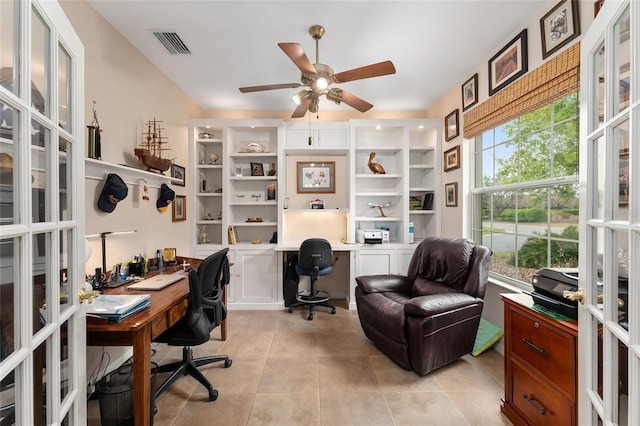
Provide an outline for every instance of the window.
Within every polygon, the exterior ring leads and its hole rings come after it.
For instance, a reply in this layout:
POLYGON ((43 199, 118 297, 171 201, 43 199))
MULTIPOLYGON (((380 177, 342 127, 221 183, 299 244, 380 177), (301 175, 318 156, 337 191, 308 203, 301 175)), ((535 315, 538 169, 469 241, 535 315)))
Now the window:
POLYGON ((578 112, 578 94, 573 93, 485 132, 475 137, 474 162, 472 238, 493 250, 492 274, 507 280, 513 280, 530 284, 533 273, 543 267, 578 267, 578 147, 579 135, 578 112))

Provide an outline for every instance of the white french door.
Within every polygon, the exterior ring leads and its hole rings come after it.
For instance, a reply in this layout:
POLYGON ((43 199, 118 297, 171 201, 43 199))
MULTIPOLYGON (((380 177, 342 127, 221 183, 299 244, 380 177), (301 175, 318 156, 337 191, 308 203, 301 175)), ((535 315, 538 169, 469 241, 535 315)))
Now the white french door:
POLYGON ((57 1, 0 0, 0 349, 0 419, 3 425, 41 425, 45 424, 86 425, 85 316, 77 295, 84 280, 84 89, 84 48, 57 1))
POLYGON ((580 178, 581 186, 580 209, 580 282, 585 291, 585 298, 579 310, 579 425, 640 425, 640 142, 640 2, 607 0, 583 39, 581 47, 581 81, 580 178))

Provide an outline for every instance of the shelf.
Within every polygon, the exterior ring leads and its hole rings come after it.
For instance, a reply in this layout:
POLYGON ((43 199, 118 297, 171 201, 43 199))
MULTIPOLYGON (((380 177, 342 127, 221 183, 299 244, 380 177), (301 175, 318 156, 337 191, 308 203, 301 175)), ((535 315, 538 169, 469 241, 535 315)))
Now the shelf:
POLYGON ((196 139, 196 143, 205 144, 222 144, 223 142, 223 140, 222 139, 212 138, 210 139, 196 139))
POLYGON ((222 195, 222 193, 221 192, 217 193, 213 192, 206 192, 204 193, 200 192, 195 194, 197 195, 195 196, 202 197, 221 197, 222 195))
POLYGON ((211 225, 222 224, 222 220, 197 220, 195 223, 198 225, 211 225))
POLYGON ((435 192, 435 189, 428 187, 410 187, 409 190, 411 192, 435 192))
POLYGON ((257 201, 255 202, 230 202, 229 205, 234 206, 274 206, 278 203, 275 201, 257 201))
POLYGON ((349 148, 342 148, 328 147, 324 148, 315 146, 317 147, 310 147, 306 148, 302 147, 290 148, 284 148, 284 155, 312 155, 335 156, 344 156, 349 153, 349 148))
POLYGON ((370 196, 383 197, 381 196, 388 197, 396 197, 404 195, 402 193, 394 192, 359 192, 354 195, 357 197, 363 197, 370 196))
POLYGON ((435 213, 433 210, 409 210, 409 214, 412 215, 431 215, 435 213))
POLYGON ((85 178, 96 180, 103 180, 107 174, 112 173, 118 174, 122 178, 125 183, 133 185, 139 185, 142 180, 147 180, 148 186, 159 189, 162 183, 172 184, 177 184, 181 180, 172 178, 168 175, 164 175, 135 168, 130 166, 111 163, 101 160, 89 158, 85 158, 85 178))
POLYGON ((356 152, 365 152, 369 153, 373 151, 382 153, 382 152, 387 153, 397 153, 402 151, 402 147, 392 147, 374 146, 371 146, 367 147, 356 147, 356 152))
POLYGON ((394 179, 401 178, 404 176, 400 174, 356 174, 355 177, 359 179, 363 178, 384 179, 394 179))
POLYGON ((277 180, 277 176, 275 175, 273 176, 235 176, 229 177, 230 182, 231 181, 273 181, 277 180))
POLYGON ((246 152, 248 153, 238 153, 230 154, 229 157, 232 158, 265 158, 273 158, 277 157, 277 153, 270 152, 254 153, 250 153, 246 152))
POLYGON ((230 223, 230 226, 243 227, 270 227, 277 226, 277 222, 269 221, 264 221, 262 222, 240 222, 230 223))
POLYGON ((350 209, 346 208, 328 208, 326 209, 284 209, 283 212, 286 213, 296 213, 300 212, 315 213, 334 213, 338 212, 343 213, 348 213, 350 209))
POLYGON ((364 222, 367 221, 384 221, 393 222, 402 221, 402 218, 396 217, 388 217, 390 216, 384 217, 364 217, 360 216, 355 218, 356 221, 364 222))
POLYGON ((197 165, 196 168, 199 169, 222 169, 223 166, 221 165, 197 165))
POLYGON ((410 164, 409 167, 411 169, 434 169, 434 166, 432 165, 414 164, 410 164))

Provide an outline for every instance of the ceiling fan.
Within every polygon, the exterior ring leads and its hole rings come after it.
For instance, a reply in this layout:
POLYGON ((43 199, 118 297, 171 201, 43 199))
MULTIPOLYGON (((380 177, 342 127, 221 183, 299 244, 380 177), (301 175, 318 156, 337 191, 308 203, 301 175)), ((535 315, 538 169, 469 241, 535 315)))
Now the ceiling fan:
POLYGON ((312 113, 317 113, 319 106, 319 98, 324 95, 327 99, 339 104, 343 102, 361 112, 367 112, 373 105, 354 95, 337 87, 329 88, 332 83, 340 83, 392 74, 396 72, 394 65, 391 61, 385 61, 349 70, 334 74, 333 68, 319 62, 319 42, 326 30, 320 25, 314 25, 309 28, 309 33, 316 42, 316 63, 312 64, 299 43, 279 43, 277 44, 302 72, 301 83, 288 83, 243 87, 239 89, 242 93, 246 93, 278 89, 306 87, 294 95, 293 99, 297 106, 293 112, 291 118, 299 118, 304 116, 308 110, 312 113))

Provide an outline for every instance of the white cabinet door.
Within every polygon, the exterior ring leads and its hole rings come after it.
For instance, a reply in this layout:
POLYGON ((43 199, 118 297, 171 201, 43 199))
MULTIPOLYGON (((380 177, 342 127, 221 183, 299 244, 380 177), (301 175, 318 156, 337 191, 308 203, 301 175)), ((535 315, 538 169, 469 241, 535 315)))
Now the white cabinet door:
POLYGON ((286 148, 301 148, 305 147, 318 148, 348 148, 347 128, 343 129, 288 129, 286 132, 286 148), (311 137, 311 143, 309 140, 311 137))
POLYGON ((372 249, 362 249, 358 252, 357 271, 357 275, 373 275, 394 273, 396 269, 396 254, 394 249, 382 249, 378 250, 372 249))
POLYGON ((235 255, 234 273, 232 276, 232 284, 235 288, 235 301, 238 303, 272 303, 277 302, 278 275, 277 270, 277 254, 270 248, 266 249, 237 249, 235 255))

